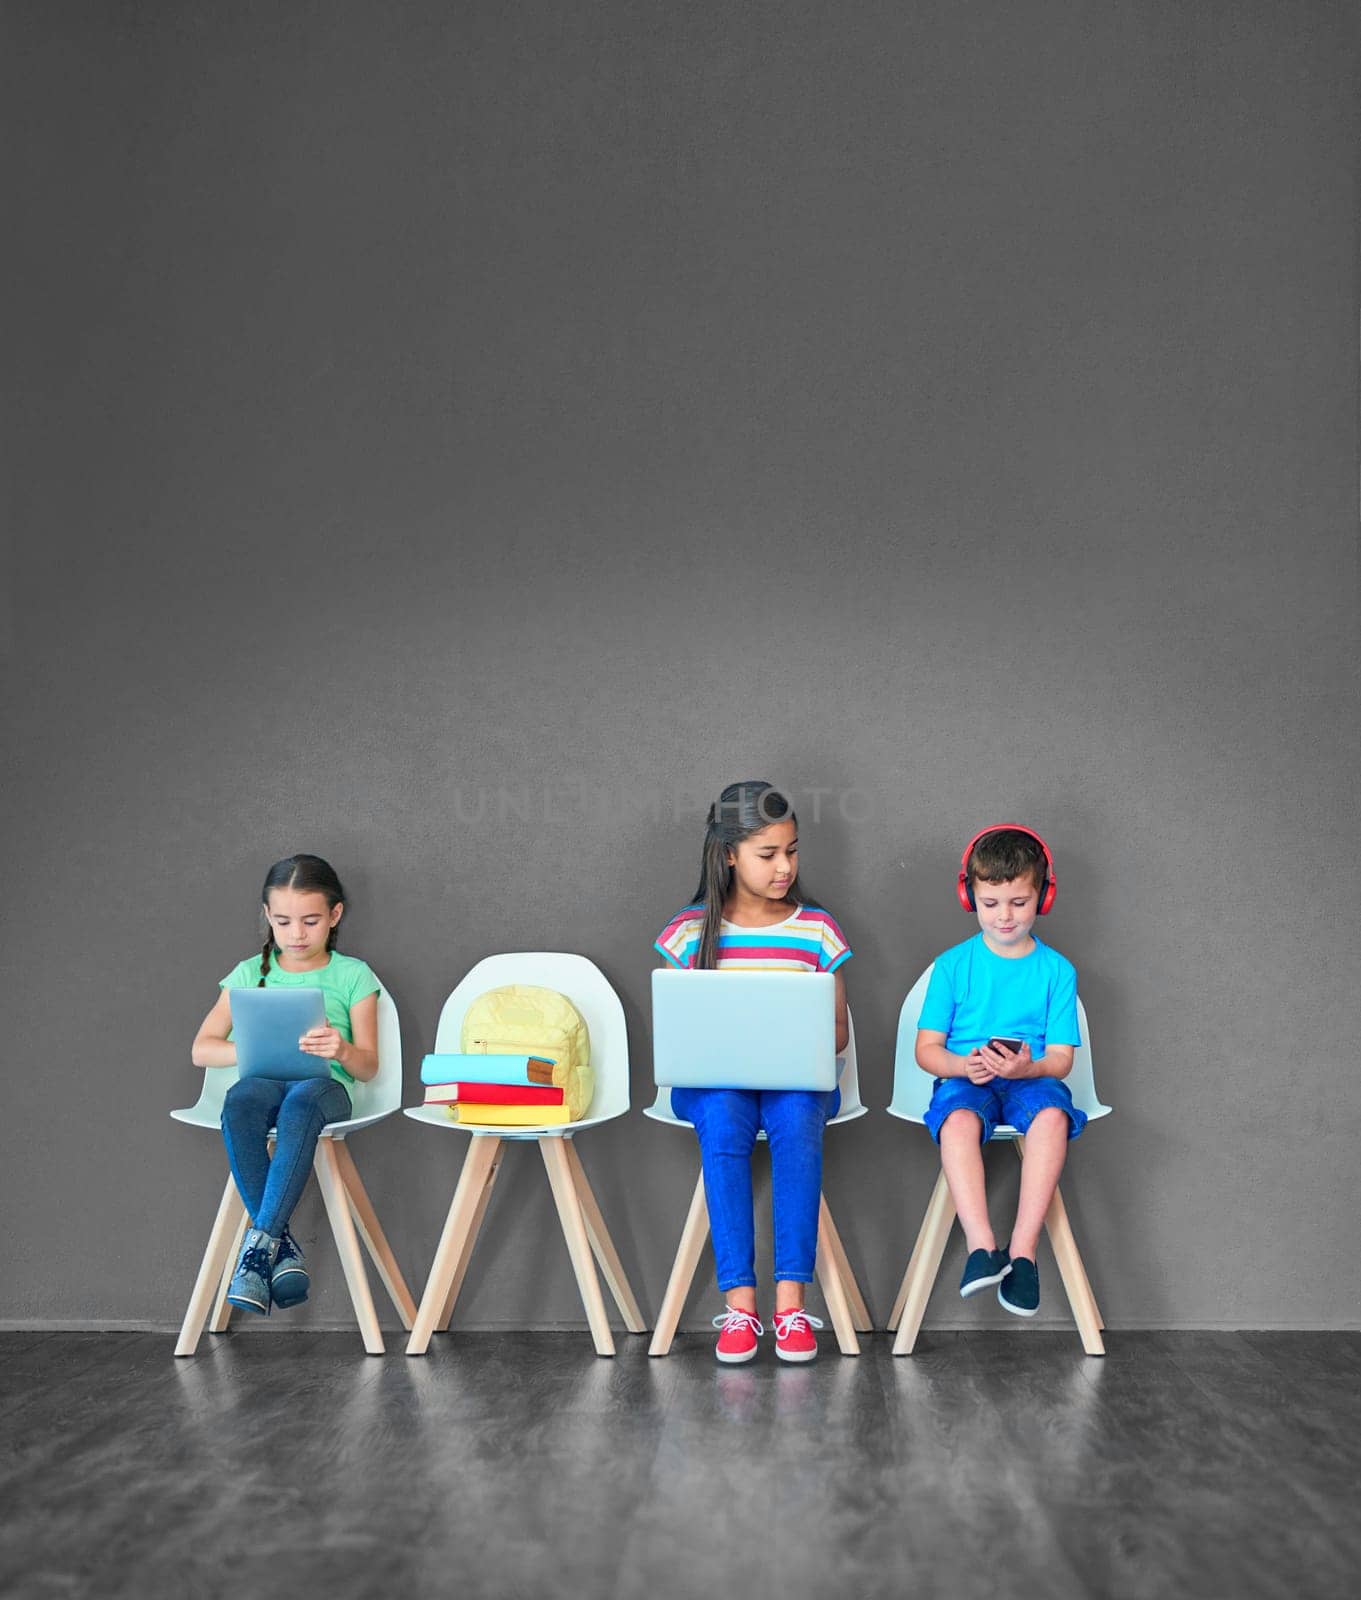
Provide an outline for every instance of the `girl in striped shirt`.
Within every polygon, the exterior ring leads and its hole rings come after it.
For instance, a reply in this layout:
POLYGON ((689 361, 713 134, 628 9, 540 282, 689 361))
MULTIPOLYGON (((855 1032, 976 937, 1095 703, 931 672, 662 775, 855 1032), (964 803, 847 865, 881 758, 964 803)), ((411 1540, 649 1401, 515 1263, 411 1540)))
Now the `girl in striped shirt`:
MULTIPOLYGON (((751 1157, 758 1131, 765 1130, 771 1154, 775 1289, 774 1326, 777 1356, 788 1361, 809 1361, 818 1354, 814 1331, 823 1324, 804 1310, 805 1287, 813 1279, 821 1189, 823 1127, 840 1105, 839 1088, 828 1092, 677 1088, 670 1094, 673 1113, 696 1126, 719 1285, 725 1300, 716 1352, 719 1362, 740 1363, 754 1358, 764 1327, 757 1315, 751 1157)), ((700 884, 693 901, 669 921, 654 945, 669 964, 683 968, 835 972, 836 1049, 843 1052, 849 1034, 842 967, 852 954, 835 919, 807 899, 798 876, 797 821, 790 801, 769 783, 752 780, 728 786, 708 812, 700 884)))

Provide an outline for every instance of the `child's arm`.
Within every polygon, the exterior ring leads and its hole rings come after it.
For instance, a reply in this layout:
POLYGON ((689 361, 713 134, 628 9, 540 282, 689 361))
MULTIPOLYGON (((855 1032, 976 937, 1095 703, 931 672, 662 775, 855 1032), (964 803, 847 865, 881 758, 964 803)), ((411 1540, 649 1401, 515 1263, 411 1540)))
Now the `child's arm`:
POLYGON ((333 1026, 311 1029, 300 1038, 299 1047, 303 1052, 338 1062, 351 1077, 359 1081, 369 1081, 376 1075, 378 1068, 377 1043, 377 993, 371 993, 350 1007, 350 1020, 353 1042, 347 1041, 333 1026))
POLYGON ((203 1068, 231 1067, 237 1065, 236 1046, 226 1037, 231 1027, 230 998, 228 989, 221 989, 217 1001, 205 1018, 194 1039, 191 1049, 191 1059, 194 1065, 203 1068))
POLYGON ((835 1048, 838 1055, 844 1052, 849 1040, 849 1022, 844 977, 840 970, 834 974, 835 986, 835 1048))
POLYGON ((1023 1043, 1020 1052, 1002 1051, 985 1045, 979 1053, 995 1075, 1014 1080, 1044 1077, 1065 1078, 1071 1070, 1074 1057, 1074 1046, 1055 1044, 1048 1047, 1044 1056, 1037 1060, 1031 1059, 1029 1044, 1023 1043))
POLYGON ((966 1077, 976 1084, 987 1084, 996 1074, 986 1063, 981 1052, 976 1051, 966 1055, 955 1054, 945 1048, 946 1032, 919 1028, 915 1050, 915 1059, 921 1069, 938 1078, 966 1077))

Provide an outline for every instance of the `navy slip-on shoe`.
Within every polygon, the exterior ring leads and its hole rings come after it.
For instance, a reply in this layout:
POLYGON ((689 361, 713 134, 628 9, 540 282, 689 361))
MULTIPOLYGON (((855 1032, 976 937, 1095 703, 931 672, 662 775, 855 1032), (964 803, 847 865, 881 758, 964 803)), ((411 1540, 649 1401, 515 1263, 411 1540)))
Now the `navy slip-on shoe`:
POLYGON ((1011 1259, 1011 1270, 1004 1283, 1000 1284, 998 1290, 998 1301, 1007 1311, 1020 1316, 1029 1317, 1036 1314, 1039 1304, 1039 1282, 1036 1262, 1027 1258, 1019 1257, 1011 1259))
POLYGON ((1007 1276, 1011 1269, 1010 1261, 1006 1251, 998 1249, 990 1251, 981 1248, 969 1253, 960 1284, 960 1296, 966 1298, 994 1284, 998 1284, 1007 1276))

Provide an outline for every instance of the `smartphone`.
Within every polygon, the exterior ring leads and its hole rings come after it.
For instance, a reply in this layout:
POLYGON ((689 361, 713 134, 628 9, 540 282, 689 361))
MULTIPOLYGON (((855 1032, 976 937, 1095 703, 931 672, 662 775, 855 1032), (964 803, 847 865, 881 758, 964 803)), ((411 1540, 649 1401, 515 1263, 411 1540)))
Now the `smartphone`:
POLYGON ((990 1048, 1009 1051, 1015 1053, 1020 1051, 1024 1041, 1016 1038, 994 1037, 988 1041, 990 1048))

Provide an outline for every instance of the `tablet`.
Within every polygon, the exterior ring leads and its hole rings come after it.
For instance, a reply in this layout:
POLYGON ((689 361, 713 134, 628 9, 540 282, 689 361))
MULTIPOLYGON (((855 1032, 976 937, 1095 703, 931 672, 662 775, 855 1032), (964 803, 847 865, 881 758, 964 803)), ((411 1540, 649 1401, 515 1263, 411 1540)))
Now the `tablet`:
POLYGON ((657 968, 652 975, 654 1070, 657 1086, 831 1091, 836 1085, 835 1014, 835 977, 831 974, 657 968))
POLYGON ((305 1032, 327 1024, 323 992, 319 987, 293 986, 276 988, 233 988, 229 990, 233 1040, 236 1046, 239 1077, 260 1076, 289 1080, 331 1076, 329 1061, 299 1050, 298 1041, 305 1032))

